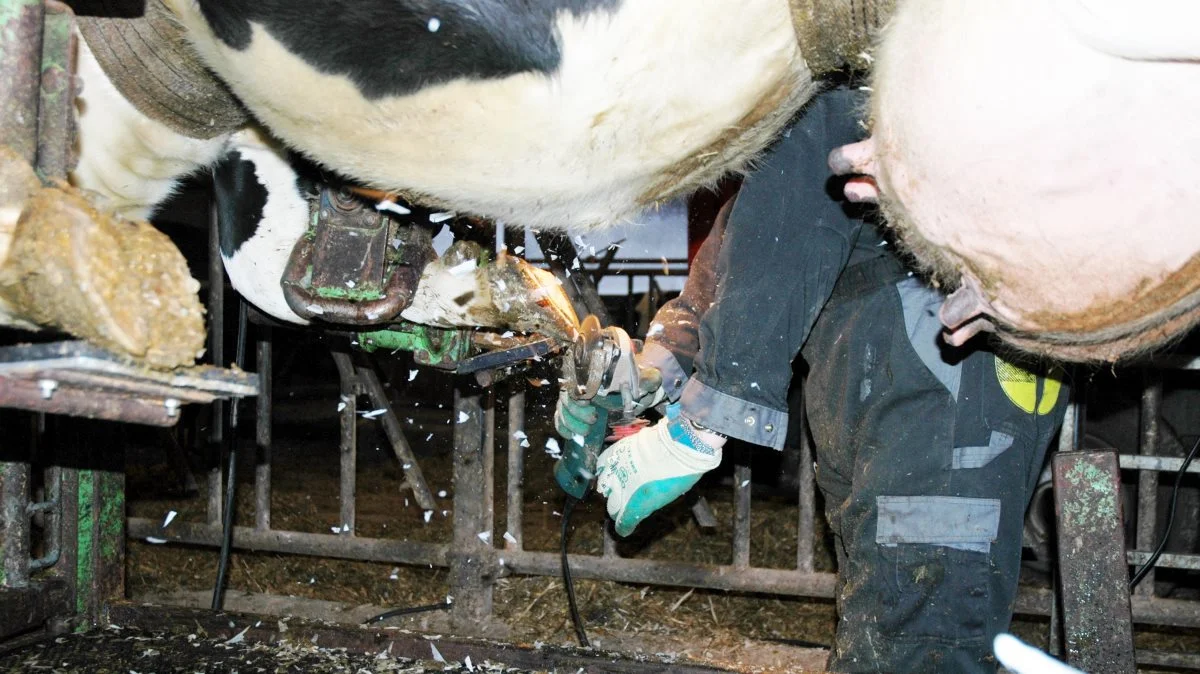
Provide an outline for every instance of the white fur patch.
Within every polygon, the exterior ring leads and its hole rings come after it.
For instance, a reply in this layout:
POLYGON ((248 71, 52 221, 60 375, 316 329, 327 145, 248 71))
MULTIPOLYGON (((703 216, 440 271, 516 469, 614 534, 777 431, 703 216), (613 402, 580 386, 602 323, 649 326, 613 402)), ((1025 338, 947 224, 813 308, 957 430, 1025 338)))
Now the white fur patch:
POLYGON ((256 179, 267 190, 267 198, 256 231, 230 256, 221 255, 233 288, 255 307, 281 321, 304 325, 310 323, 294 312, 286 302, 281 283, 291 252, 306 230, 309 212, 307 203, 296 187, 296 173, 286 159, 285 151, 273 145, 255 129, 246 129, 235 133, 230 142, 230 149, 238 151, 242 159, 253 164, 256 179))
POLYGON ((77 72, 84 85, 75 103, 80 155, 78 165, 70 174, 70 181, 78 187, 99 193, 120 214, 130 218, 145 219, 174 192, 181 178, 210 165, 223 154, 228 134, 205 140, 188 138, 145 116, 120 94, 101 68, 82 36, 77 34, 78 46, 77 72))
POLYGON ((787 0, 744 0, 733 7, 725 0, 625 0, 614 13, 576 17, 564 12, 557 21, 563 52, 559 70, 553 74, 527 73, 486 81, 459 80, 372 102, 363 98, 347 77, 319 73, 254 24, 248 49, 232 50, 216 39, 190 0, 167 0, 188 28, 199 53, 273 133, 317 160, 377 188, 429 195, 436 203, 510 223, 557 229, 603 226, 624 219, 650 203, 715 180, 728 170, 740 170, 811 94, 811 76, 799 52, 787 0), (771 115, 743 129, 748 114, 783 90, 787 93, 771 115), (676 175, 679 163, 711 150, 703 165, 676 175))

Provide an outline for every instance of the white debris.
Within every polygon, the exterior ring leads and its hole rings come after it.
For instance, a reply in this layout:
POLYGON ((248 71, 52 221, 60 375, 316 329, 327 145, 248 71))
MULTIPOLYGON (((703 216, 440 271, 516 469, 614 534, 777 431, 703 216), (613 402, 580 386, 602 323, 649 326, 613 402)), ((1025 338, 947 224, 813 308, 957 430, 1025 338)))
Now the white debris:
POLYGON ((524 246, 516 246, 513 250, 515 254, 519 254, 523 253, 525 249, 524 246))
POLYGON ((345 284, 348 288, 353 289, 356 285, 356 284, 354 280, 348 280, 350 279, 346 280, 345 284))
POLYGON ((507 530, 503 535, 504 540, 510 543, 515 544, 517 543, 517 539, 510 533, 507 530))
POLYGON ((345 402, 339 402, 337 409, 339 413, 343 411, 347 407, 347 403, 345 402))
POLYGON ((448 606, 449 605, 453 604, 454 599, 452 595, 447 595, 445 598, 445 602, 448 606))
POLYGON ((585 439, 583 435, 577 434, 573 434, 572 439, 575 443, 581 446, 585 444, 585 439))
POLYGON ((430 643, 431 648, 432 652, 432 656, 435 661, 445 663, 446 661, 445 659, 433 643, 430 643))
POLYGON ((432 431, 431 433, 429 433, 425 439, 427 442, 432 439, 433 435, 432 431))
POLYGON ((383 414, 387 411, 386 408, 373 409, 375 410, 364 411, 359 413, 363 418, 368 419, 373 419, 383 414))
POLYGON ((168 542, 167 540, 161 538, 153 537, 145 537, 145 542, 153 544, 164 544, 168 542))
POLYGON ((528 448, 531 446, 529 441, 527 440, 529 439, 522 439, 520 443, 519 444, 520 447, 524 448, 528 448))
POLYGON ((861 86, 857 88, 861 91, 869 92, 873 91, 872 87, 868 86, 861 86))
POLYGON ((525 432, 521 430, 517 430, 513 432, 513 437, 517 439, 522 440, 528 438, 525 432))
POLYGON ((572 265, 572 269, 579 269, 580 267, 580 262, 578 258, 574 258, 572 265))
POLYGON ((646 334, 647 339, 648 338, 661 333, 664 331, 664 326, 659 323, 653 323, 650 327, 646 334))
POLYGON ((547 439, 545 444, 546 452, 552 457, 557 459, 561 457, 561 449, 556 439, 552 437, 547 439))
POLYGON ((761 389, 760 388, 757 382, 753 382, 750 384, 751 388, 757 389, 761 389))
POLYGON ((461 424, 462 423, 466 423, 469 419, 469 414, 464 411, 458 411, 457 423, 461 424))
POLYGON ((410 370, 408 376, 408 381, 411 382, 416 378, 419 372, 419 370, 410 370))
POLYGON ((868 53, 864 51, 859 53, 858 56, 859 58, 869 64, 873 62, 873 57, 868 53))
POLYGON ((439 490, 437 494, 439 498, 446 498, 448 493, 444 490, 439 490))
POLYGON ((482 541, 486 543, 490 542, 491 536, 491 531, 485 531, 477 534, 478 538, 482 541))
POLYGON ((510 330, 501 334, 500 337, 505 339, 510 338, 514 336, 514 332, 510 330))
POLYGON ((748 479, 742 482, 740 486, 744 488, 750 484, 750 480, 748 479))
POLYGON ((393 567, 390 573, 389 578, 391 580, 398 580, 398 574, 400 570, 399 567, 393 567))
POLYGON ((323 308, 315 304, 311 304, 306 307, 311 313, 318 315, 324 314, 323 308))
POLYGON ((456 212, 438 212, 430 214, 429 219, 431 223, 440 223, 456 217, 456 212))
POLYGON ((424 519, 425 523, 429 523, 431 520, 433 514, 433 510, 428 510, 424 511, 424 519))
MULTIPOLYGON (((411 214, 411 210, 391 200, 386 200, 386 199, 377 203, 375 207, 377 211, 387 211, 402 215, 406 215, 411 214)), ((395 244, 400 240, 396 240, 395 244)))
POLYGON ((164 529, 174 520, 178 513, 174 510, 170 510, 167 514, 162 525, 164 529))
POLYGON ((246 634, 250 628, 250 626, 248 626, 237 634, 229 639, 223 644, 227 645, 232 645, 242 643, 246 634))
POLYGON ((440 28, 440 19, 436 17, 433 17, 429 19, 427 26, 430 32, 437 32, 440 28))
POLYGON ((471 659, 469 655, 464 657, 464 664, 468 670, 473 672, 474 668, 471 659))
POLYGON ((477 265, 477 261, 472 259, 470 260, 466 260, 448 269, 446 272, 452 276, 460 276, 470 273, 476 269, 477 265))

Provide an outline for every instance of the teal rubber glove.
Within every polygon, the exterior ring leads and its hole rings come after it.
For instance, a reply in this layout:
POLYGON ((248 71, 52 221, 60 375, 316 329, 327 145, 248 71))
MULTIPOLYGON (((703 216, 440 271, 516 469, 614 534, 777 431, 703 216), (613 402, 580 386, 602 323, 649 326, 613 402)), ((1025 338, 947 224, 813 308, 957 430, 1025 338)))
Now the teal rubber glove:
POLYGON ((724 438, 713 433, 694 428, 688 420, 678 414, 678 403, 667 406, 667 416, 655 424, 619 441, 600 454, 597 463, 597 491, 607 499, 607 511, 614 521, 616 534, 625 537, 632 533, 638 524, 659 509, 674 501, 692 488, 703 474, 717 467, 721 461, 724 438))
POLYGON ((560 393, 554 416, 555 428, 559 435, 567 439, 587 436, 590 428, 601 415, 607 415, 610 409, 620 409, 622 405, 620 394, 613 394, 588 400, 577 400, 570 397, 565 391, 560 393))

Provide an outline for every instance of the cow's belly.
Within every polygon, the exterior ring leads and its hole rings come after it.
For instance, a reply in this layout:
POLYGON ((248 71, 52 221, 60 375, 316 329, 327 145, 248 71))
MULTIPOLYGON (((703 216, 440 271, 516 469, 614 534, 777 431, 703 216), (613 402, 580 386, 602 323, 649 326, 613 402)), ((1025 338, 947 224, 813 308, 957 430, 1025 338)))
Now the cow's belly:
POLYGON ((1200 62, 1124 59, 1088 46, 1044 0, 979 3, 910 0, 898 10, 878 52, 872 103, 878 180, 887 211, 920 258, 950 278, 961 272, 978 285, 1001 331, 1028 348, 1074 358, 1110 358, 1160 342, 1195 321, 1200 292, 1200 186, 1200 123, 1200 62))
POLYGON ((79 158, 69 177, 74 185, 101 195, 108 206, 125 218, 145 219, 174 192, 181 178, 211 164, 225 151, 227 135, 202 140, 184 136, 139 112, 115 87, 101 68, 83 38, 78 37, 77 73, 84 85, 76 101, 79 158))
POLYGON ((647 205, 716 180, 729 169, 742 169, 810 95, 811 77, 797 45, 787 0, 744 0, 735 7, 722 0, 625 0, 613 14, 559 15, 556 26, 561 38, 561 61, 552 73, 526 72, 495 79, 460 79, 428 86, 409 94, 367 99, 346 75, 319 73, 255 23, 246 49, 233 49, 213 35, 194 1, 171 0, 168 4, 182 17, 200 54, 271 131, 313 159, 376 188, 398 191, 428 203, 503 221, 547 228, 578 228, 615 223, 647 205))

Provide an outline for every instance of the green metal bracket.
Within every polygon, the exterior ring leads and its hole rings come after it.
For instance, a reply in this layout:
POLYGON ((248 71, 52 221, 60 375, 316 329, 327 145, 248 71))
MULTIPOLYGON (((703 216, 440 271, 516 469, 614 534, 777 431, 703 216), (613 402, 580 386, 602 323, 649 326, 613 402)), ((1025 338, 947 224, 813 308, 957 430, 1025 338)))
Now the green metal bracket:
POLYGON ((470 355, 472 348, 469 330, 435 328, 411 323, 402 323, 385 330, 358 333, 358 346, 365 351, 372 352, 379 350, 413 352, 416 363, 452 370, 461 361, 470 355))

